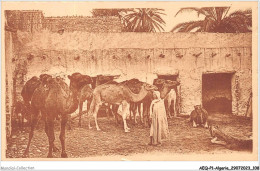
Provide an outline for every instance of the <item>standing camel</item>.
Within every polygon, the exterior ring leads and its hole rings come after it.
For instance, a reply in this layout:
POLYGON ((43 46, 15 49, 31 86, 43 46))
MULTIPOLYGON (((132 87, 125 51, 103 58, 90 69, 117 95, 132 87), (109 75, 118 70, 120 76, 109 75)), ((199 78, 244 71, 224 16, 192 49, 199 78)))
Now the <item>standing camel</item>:
POLYGON ((171 113, 173 110, 175 118, 177 116, 176 109, 177 89, 177 85, 178 86, 181 84, 177 81, 174 81, 161 79, 157 79, 154 83, 159 89, 161 95, 160 95, 163 100, 164 98, 165 107, 167 116, 171 118, 172 117, 171 113))
POLYGON ((22 92, 21 90, 21 95, 23 99, 25 107, 25 116, 26 114, 29 119, 28 121, 30 125, 31 119, 30 121, 31 116, 30 115, 31 103, 32 97, 34 92, 40 85, 41 84, 45 85, 48 78, 51 78, 51 76, 47 74, 41 74, 39 78, 35 76, 28 80, 23 87, 22 92))
MULTIPOLYGON (((120 75, 97 75, 96 77, 92 77, 92 79, 93 79, 95 83, 92 84, 92 89, 96 89, 94 88, 98 86, 106 83, 117 84, 117 82, 113 80, 116 79, 120 77, 120 75)), ((112 108, 116 108, 116 107, 110 104, 106 103, 104 103, 105 109, 106 115, 107 113, 107 117, 109 120, 109 115, 112 113, 113 115, 113 111, 110 109, 112 108)))
MULTIPOLYGON (((149 91, 145 97, 140 101, 135 103, 133 102, 130 103, 130 114, 133 113, 134 119, 134 123, 137 123, 136 117, 137 109, 138 111, 140 116, 140 120, 142 124, 143 122, 145 127, 146 126, 149 125, 149 114, 150 106, 153 96, 151 91, 149 91), (143 104, 143 111, 141 111, 141 104, 143 104)), ((133 79, 125 81, 123 83, 128 86, 133 93, 138 94, 140 91, 144 82, 142 82, 137 79, 133 79)), ((131 120, 131 117, 130 118, 131 120)))
POLYGON ((57 78, 47 78, 45 84, 40 84, 40 86, 36 88, 33 94, 31 102, 32 121, 31 126, 31 130, 29 134, 29 138, 28 142, 27 147, 23 155, 25 157, 29 156, 29 149, 33 135, 34 129, 37 123, 37 119, 40 112, 42 112, 42 117, 45 122, 45 131, 49 141, 49 151, 47 157, 52 158, 53 156, 52 154, 53 150, 55 137, 54 134, 54 121, 57 116, 61 116, 61 130, 59 138, 60 138, 62 149, 61 153, 61 157, 67 157, 67 154, 65 150, 65 127, 68 119, 68 115, 72 113, 77 109, 78 105, 77 91, 80 86, 84 84, 89 84, 90 82, 88 78, 84 79, 80 73, 75 73, 68 77, 70 80, 70 87, 61 79, 57 78))
POLYGON ((89 85, 85 85, 80 91, 79 96, 78 94, 79 102, 79 121, 78 126, 81 127, 81 118, 82 114, 83 102, 85 102, 87 99, 87 113, 88 113, 92 99, 93 95, 93 90, 89 85))
MULTIPOLYGON (((150 91, 157 90, 157 87, 150 85, 146 83, 143 84, 139 94, 134 94, 126 85, 118 84, 111 84, 107 83, 107 84, 100 85, 96 87, 93 93, 93 97, 90 108, 88 116, 89 116, 93 115, 95 119, 96 129, 100 131, 100 129, 97 122, 97 113, 102 103, 116 104, 118 105, 122 104, 122 115, 124 124, 124 128, 125 132, 129 132, 129 129, 126 123, 126 119, 127 107, 128 103, 133 102, 138 102, 142 100, 147 94, 150 91)), ((89 121, 89 128, 91 128, 90 123, 90 118, 89 121)))
MULTIPOLYGON (((134 79, 124 81, 119 84, 126 85, 133 93, 137 94, 139 93, 144 82, 139 81, 139 80, 134 78, 134 79)), ((139 112, 141 123, 142 121, 141 114, 141 110, 140 105, 141 107, 141 101, 139 102, 130 102, 130 120, 132 120, 131 114, 133 114, 134 118, 134 122, 135 124, 137 123, 136 116, 137 110, 139 110, 139 112)))
POLYGON ((169 93, 166 96, 164 101, 166 110, 166 113, 167 117, 171 118, 174 117, 172 116, 177 117, 176 106, 176 100, 177 98, 176 91, 175 89, 171 89, 169 93))
MULTIPOLYGON (((79 92, 78 96, 79 102, 79 121, 78 126, 80 127, 82 126, 81 122, 82 112, 83 104, 87 99, 87 113, 88 113, 92 99, 93 95, 93 90, 96 86, 110 82, 114 79, 120 76, 116 75, 117 76, 108 75, 98 75, 95 77, 89 77, 91 80, 91 87, 89 84, 85 85, 82 86, 84 87, 80 87, 78 91, 79 92)), ((110 108, 108 107, 111 105, 106 105, 106 112, 109 119, 109 113, 108 113, 110 108)), ((74 117, 75 118, 78 116, 74 117)))

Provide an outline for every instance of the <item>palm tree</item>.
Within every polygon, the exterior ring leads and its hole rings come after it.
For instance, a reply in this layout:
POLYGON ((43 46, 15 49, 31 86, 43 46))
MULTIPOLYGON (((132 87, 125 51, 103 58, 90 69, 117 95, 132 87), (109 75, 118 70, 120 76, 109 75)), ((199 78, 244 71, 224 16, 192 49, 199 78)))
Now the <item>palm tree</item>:
POLYGON ((122 16, 123 22, 125 26, 125 31, 130 32, 149 32, 164 31, 163 25, 164 26, 165 25, 165 21, 161 18, 161 15, 166 15, 162 12, 164 11, 163 9, 153 8, 138 8, 136 9, 133 10, 135 11, 131 11, 122 16))
POLYGON ((177 12, 175 16, 176 16, 180 13, 187 11, 193 11, 197 12, 198 18, 201 14, 205 16, 204 20, 193 21, 181 23, 174 27, 171 31, 172 32, 176 31, 179 32, 189 32, 193 31, 200 32, 211 32, 228 33, 232 33, 251 32, 252 22, 252 12, 250 8, 250 10, 240 11, 236 11, 227 15, 230 9, 230 7, 213 7, 195 8, 189 7, 191 8, 182 8, 177 12))

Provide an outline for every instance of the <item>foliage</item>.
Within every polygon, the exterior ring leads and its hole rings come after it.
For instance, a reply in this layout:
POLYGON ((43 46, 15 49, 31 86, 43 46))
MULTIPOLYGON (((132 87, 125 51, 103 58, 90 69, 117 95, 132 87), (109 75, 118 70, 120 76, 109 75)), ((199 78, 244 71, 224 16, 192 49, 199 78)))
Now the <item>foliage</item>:
POLYGON ((149 32, 164 31, 163 26, 165 25, 165 21, 161 18, 161 15, 166 15, 162 12, 164 11, 163 9, 153 8, 139 8, 127 14, 123 17, 123 22, 127 31, 132 32, 149 32))
POLYGON ((198 17, 201 15, 205 16, 204 20, 193 21, 181 23, 174 27, 171 31, 186 32, 194 31, 199 32, 209 32, 230 33, 234 33, 251 32, 252 22, 252 13, 251 9, 243 11, 239 10, 234 12, 227 15, 230 9, 230 7, 212 7, 194 8, 191 7, 187 8, 182 8, 177 12, 175 16, 183 12, 190 12, 194 11, 197 13, 198 17))
POLYGON ((120 19, 124 27, 123 26, 123 31, 128 32, 149 32, 164 31, 163 26, 165 25, 165 21, 161 18, 161 15, 166 15, 162 12, 164 11, 163 9, 151 8, 139 8, 135 9, 131 8, 126 8, 124 9, 94 9, 93 8, 92 13, 94 17, 101 16, 118 16, 120 19))

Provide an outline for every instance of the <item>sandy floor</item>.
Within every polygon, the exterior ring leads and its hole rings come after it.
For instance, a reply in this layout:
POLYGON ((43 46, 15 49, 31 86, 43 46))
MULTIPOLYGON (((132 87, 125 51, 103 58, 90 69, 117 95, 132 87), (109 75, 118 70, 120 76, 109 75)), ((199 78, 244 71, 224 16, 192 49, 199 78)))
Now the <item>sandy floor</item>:
MULTIPOLYGON (((150 154, 155 157, 159 154, 204 154, 227 153, 233 152, 220 145, 211 144, 209 130, 201 127, 197 128, 193 128, 186 117, 177 118, 169 119, 169 125, 170 135, 169 139, 163 142, 162 146, 148 146, 147 144, 149 140, 149 128, 144 128, 140 123, 135 126, 128 122, 131 129, 131 133, 125 133, 123 130, 123 125, 115 125, 114 119, 100 118, 98 119, 100 127, 103 131, 97 131, 93 128, 92 130, 87 129, 87 124, 86 119, 83 119, 83 128, 78 128, 76 119, 72 126, 72 130, 66 130, 66 150, 70 158, 83 158, 88 157, 94 160, 97 158, 107 160, 115 159, 118 160, 130 160, 135 156, 139 156, 140 159, 147 160, 141 156, 144 154, 150 154)), ((252 127, 252 123, 251 119, 232 115, 216 114, 209 116, 209 122, 214 125, 217 125, 228 134, 238 137, 243 137, 247 138, 251 133, 252 127)), ((30 158, 46 158, 48 151, 48 142, 47 137, 44 131, 44 124, 41 122, 35 131, 30 150, 30 158)), ((29 127, 23 132, 18 132, 14 133, 8 142, 7 157, 10 158, 21 158, 24 150, 25 150, 28 138, 29 127)), ((61 149, 59 138, 59 123, 57 120, 55 134, 56 138, 55 143, 58 148, 61 149)), ((56 157, 60 157, 60 151, 53 154, 56 157)))

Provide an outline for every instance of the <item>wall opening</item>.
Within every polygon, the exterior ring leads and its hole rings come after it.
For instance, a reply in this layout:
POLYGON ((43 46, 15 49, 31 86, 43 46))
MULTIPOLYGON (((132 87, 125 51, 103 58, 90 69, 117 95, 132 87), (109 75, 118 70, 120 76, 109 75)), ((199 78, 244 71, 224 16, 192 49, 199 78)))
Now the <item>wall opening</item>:
POLYGON ((161 75, 157 74, 158 78, 159 79, 163 79, 167 80, 176 81, 178 76, 178 74, 170 75, 161 75))
POLYGON ((212 73, 208 74, 203 74, 202 77, 202 103, 204 107, 208 112, 213 113, 232 113, 232 99, 231 84, 231 80, 233 73, 212 73))

